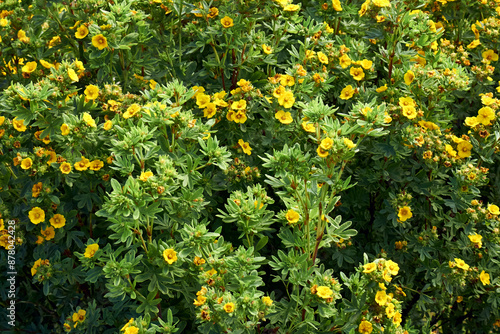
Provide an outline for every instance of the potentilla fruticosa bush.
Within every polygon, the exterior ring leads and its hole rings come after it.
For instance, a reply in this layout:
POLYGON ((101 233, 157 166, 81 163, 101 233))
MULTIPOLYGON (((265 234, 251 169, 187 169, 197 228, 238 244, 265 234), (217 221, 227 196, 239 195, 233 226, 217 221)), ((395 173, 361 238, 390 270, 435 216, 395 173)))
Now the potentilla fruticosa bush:
POLYGON ((16 270, 14 298, 8 293, 12 282, 1 280, 1 329, 31 333, 398 333, 497 333, 500 329, 500 121, 499 55, 500 7, 495 0, 417 1, 381 0, 357 1, 226 0, 208 1, 152 0, 8 1, 0 2, 0 216, 0 268, 3 275, 16 270), (12 300, 16 316, 9 318, 12 300))

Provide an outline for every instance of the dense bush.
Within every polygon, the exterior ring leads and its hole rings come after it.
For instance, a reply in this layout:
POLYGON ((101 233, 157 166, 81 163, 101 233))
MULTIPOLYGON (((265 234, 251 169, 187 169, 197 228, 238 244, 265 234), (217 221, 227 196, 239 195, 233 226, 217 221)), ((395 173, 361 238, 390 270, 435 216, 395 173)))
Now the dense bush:
POLYGON ((7 279, 1 281, 1 328, 22 333, 382 333, 497 333, 500 327, 500 163, 498 40, 500 31, 500 8, 494 0, 419 1, 381 0, 352 1, 222 0, 196 2, 177 0, 142 0, 20 1, 6 0, 0 3, 0 114, 0 233, 0 269, 7 279))

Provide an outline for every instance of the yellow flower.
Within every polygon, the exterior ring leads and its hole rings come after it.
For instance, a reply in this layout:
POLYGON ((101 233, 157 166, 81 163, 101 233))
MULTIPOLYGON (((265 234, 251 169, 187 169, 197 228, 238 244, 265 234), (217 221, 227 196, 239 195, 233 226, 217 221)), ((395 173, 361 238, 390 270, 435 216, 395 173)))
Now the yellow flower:
POLYGON ((22 68, 22 72, 25 73, 31 73, 35 71, 37 67, 37 63, 34 61, 33 61, 25 64, 22 68))
POLYGON ((72 63, 77 67, 78 71, 78 73, 81 73, 85 71, 85 67, 83 66, 83 62, 79 61, 80 60, 76 60, 72 63))
POLYGON ((471 127, 475 127, 476 126, 479 124, 477 117, 466 117, 465 122, 464 122, 467 126, 471 127))
POLYGON ((371 60, 364 59, 361 61, 357 62, 358 64, 362 66, 363 69, 368 70, 372 67, 373 63, 371 60))
POLYGON ((157 84, 158 83, 154 80, 152 78, 149 82, 151 83, 149 85, 150 89, 154 90, 157 84))
POLYGON ((55 234, 55 232, 54 227, 50 226, 43 230, 41 230, 41 236, 42 234, 45 238, 45 240, 50 240, 54 238, 55 234))
POLYGON ((410 106, 415 108, 416 106, 416 104, 414 100, 410 97, 400 97, 399 100, 399 105, 404 108, 405 107, 410 107, 410 106))
POLYGON ((213 268, 210 269, 212 270, 207 271, 205 274, 210 277, 216 275, 217 273, 217 271, 213 268))
POLYGON ((229 28, 233 26, 234 26, 233 21, 233 19, 227 16, 226 16, 220 20, 221 23, 224 28, 229 28))
POLYGON ((317 84, 321 84, 320 83, 325 81, 323 77, 318 73, 316 73, 313 75, 313 79, 317 84))
POLYGON ((279 87, 273 90, 273 95, 274 97, 279 99, 279 98, 283 96, 286 91, 285 87, 284 87, 280 85, 279 87))
POLYGON ((373 4, 378 7, 391 7, 391 5, 389 1, 387 0, 373 0, 373 4))
POLYGON ((341 4, 339 0, 332 0, 332 5, 335 11, 342 11, 342 9, 341 4))
POLYGON ((372 325, 369 321, 363 320, 360 324, 358 328, 358 331, 362 334, 371 334, 373 330, 373 326, 372 325))
POLYGON ((31 222, 36 225, 40 223, 45 221, 45 212, 39 207, 35 207, 31 210, 30 210, 28 215, 31 222))
POLYGON ((410 85, 413 81, 415 77, 414 72, 410 70, 409 70, 405 73, 404 78, 404 80, 406 84, 406 85, 410 85))
POLYGON ((365 76, 363 69, 359 67, 351 67, 350 69, 350 73, 353 78, 358 81, 362 80, 365 76))
POLYGON ((205 259, 201 258, 197 256, 196 255, 193 261, 194 264, 198 266, 202 265, 202 264, 206 263, 205 259))
POLYGON ((328 298, 332 297, 333 293, 333 292, 329 287, 325 286, 321 286, 317 287, 317 295, 320 297, 324 299, 328 299, 328 298))
POLYGON ((499 215, 500 213, 500 209, 497 205, 491 204, 487 206, 489 207, 487 208, 490 213, 494 215, 499 215))
POLYGON ((78 75, 76 73, 73 69, 68 69, 68 75, 69 77, 72 81, 77 82, 79 81, 78 75))
POLYGON ((316 132, 316 128, 315 128, 314 124, 307 122, 302 122, 301 125, 304 130, 304 131, 312 133, 316 132))
MULTIPOLYGON (((42 182, 37 182, 39 183, 34 184, 32 188, 32 197, 38 197, 43 187, 42 182)), ((0 231, 4 229, 3 224, 3 219, 0 219, 0 231)))
POLYGON ((463 300, 463 296, 457 296, 457 303, 461 303, 463 300))
POLYGON ((252 149, 249 144, 248 142, 244 142, 243 139, 239 139, 238 143, 242 149, 245 154, 250 155, 251 155, 251 151, 252 149))
POLYGON ((340 98, 344 100, 346 100, 350 99, 354 95, 355 91, 351 85, 348 85, 341 91, 340 98))
POLYGON ((207 107, 210 102, 210 95, 207 95, 202 92, 197 92, 195 96, 196 96, 196 103, 200 109, 205 108, 207 107))
POLYGON ((482 55, 483 59, 487 61, 487 63, 490 63, 492 61, 498 61, 499 57, 493 50, 487 50, 483 52, 482 51, 482 55))
POLYGON ((396 326, 400 326, 400 324, 402 320, 402 318, 401 313, 397 312, 396 312, 393 317, 393 322, 396 326))
MULTIPOLYGON (((85 320, 86 312, 85 310, 81 309, 79 311, 74 313, 72 317, 73 322, 83 322, 85 320)), ((76 325, 75 326, 76 328, 76 325)))
POLYGON ((286 74, 285 75, 281 75, 280 80, 280 84, 283 86, 293 86, 295 84, 295 80, 294 77, 286 74))
MULTIPOLYGON (((87 27, 85 25, 81 25, 76 31, 75 33, 75 37, 79 39, 83 39, 84 38, 88 35, 89 31, 87 27)), ((94 45, 94 46, 98 47, 95 45, 94 45)))
POLYGON ((226 303, 223 307, 223 308, 226 313, 230 313, 234 312, 235 308, 235 307, 234 303, 230 302, 231 303, 226 303))
POLYGON ((106 37, 101 34, 95 35, 97 36, 92 37, 92 45, 98 49, 101 50, 107 47, 108 45, 106 37))
POLYGON ((322 150, 329 150, 333 145, 333 140, 331 138, 327 137, 321 141, 320 146, 322 150))
POLYGON ((456 157, 457 153, 453 148, 451 145, 447 144, 446 143, 445 148, 448 154, 452 157, 456 157))
POLYGON ((89 113, 85 112, 84 111, 82 119, 83 118, 84 122, 85 121, 88 126, 92 127, 96 127, 96 125, 95 121, 89 113))
POLYGON ((88 85, 85 90, 84 93, 87 99, 91 100, 95 100, 98 97, 99 93, 99 89, 97 86, 93 85, 88 85))
POLYGON ((82 156, 80 161, 75 163, 74 165, 75 167, 78 171, 82 171, 87 170, 90 164, 90 161, 86 158, 83 156, 82 156))
POLYGON ((128 107, 125 113, 122 114, 123 118, 127 119, 132 117, 136 115, 141 109, 141 106, 135 103, 128 107))
POLYGON ((461 158, 465 158, 471 156, 471 154, 472 144, 467 141, 462 141, 457 145, 457 149, 459 157, 461 158))
POLYGON ((319 157, 324 158, 328 156, 329 154, 328 150, 325 150, 320 146, 319 145, 316 151, 319 157))
POLYGON ((163 252, 163 256, 165 261, 170 265, 177 261, 177 254, 175 250, 173 249, 165 249, 163 252))
POLYGON ((124 334, 138 334, 139 332, 139 328, 135 326, 131 326, 127 328, 126 328, 124 332, 124 334))
POLYGON ((315 57, 316 53, 316 52, 311 50, 307 50, 306 49, 305 54, 306 59, 313 59, 315 57))
POLYGON ((22 160, 21 164, 21 168, 26 170, 30 168, 31 168, 31 167, 33 163, 31 158, 26 158, 22 160))
POLYGON ((482 244, 482 236, 478 234, 473 234, 475 235, 469 235, 468 237, 471 242, 478 245, 479 248, 481 248, 482 244))
POLYGON ((481 44, 480 40, 478 39, 476 39, 473 41, 468 45, 467 46, 468 49, 473 49, 477 47, 477 46, 481 44))
POLYGON ((40 257, 39 259, 35 261, 34 265, 32 266, 31 271, 32 276, 33 276, 37 273, 37 269, 39 268, 42 263, 42 261, 40 257))
POLYGON ((376 91, 378 93, 380 93, 386 91, 388 87, 387 88, 387 84, 384 84, 386 85, 377 88, 376 91))
POLYGON ((200 306, 204 304, 205 303, 207 298, 202 295, 198 295, 196 300, 195 298, 193 304, 196 306, 200 306))
POLYGON ((380 306, 384 306, 387 302, 388 297, 385 290, 380 290, 376 293, 375 300, 380 306))
POLYGON ((399 270, 399 268, 398 264, 391 260, 389 260, 385 262, 385 267, 389 272, 390 274, 394 276, 398 274, 399 270))
POLYGON ((50 224, 56 228, 60 228, 64 226, 65 226, 65 224, 66 220, 64 216, 60 214, 56 214, 49 220, 50 224))
MULTIPOLYGON (((17 34, 18 39, 23 42, 26 43, 28 43, 30 40, 30 38, 26 36, 26 32, 24 30, 20 29, 17 34)), ((51 42, 52 44, 52 41, 51 42)))
POLYGON ((283 110, 279 110, 275 115, 275 118, 279 120, 282 124, 289 124, 293 122, 293 119, 290 112, 284 112, 283 110))
POLYGON ((245 111, 239 111, 235 113, 233 110, 230 110, 227 115, 228 120, 233 121, 236 123, 244 123, 247 119, 247 117, 245 111))
POLYGON ((293 209, 289 209, 286 214, 286 218, 289 224, 292 225, 298 222, 300 218, 300 217, 299 213, 295 211, 293 209))
POLYGON ((291 108, 293 105, 295 101, 295 98, 292 91, 287 90, 287 91, 278 98, 278 103, 285 108, 291 108))
POLYGON ((262 302, 267 306, 271 306, 273 304, 273 300, 269 297, 268 296, 264 296, 263 298, 262 296, 262 302))
POLYGON ((454 260, 458 268, 460 268, 466 271, 469 269, 469 265, 465 263, 462 259, 456 258, 454 258, 454 260))
POLYGON ((104 130, 108 131, 109 130, 112 128, 112 124, 113 124, 111 120, 107 120, 104 124, 103 126, 104 130))
POLYGON ((97 243, 93 243, 93 244, 88 245, 84 253, 84 257, 88 258, 92 258, 98 250, 99 249, 99 245, 97 243))
POLYGON ((295 4, 289 4, 285 6, 283 10, 285 11, 294 12, 299 10, 300 8, 301 7, 295 4))
POLYGON ((204 91, 205 93, 205 89, 203 87, 199 86, 194 86, 193 85, 192 90, 195 91, 195 96, 194 94, 193 98, 197 98, 199 96, 197 95, 203 94, 204 91))
POLYGON ((412 217, 412 213, 410 207, 406 206, 399 208, 398 215, 400 223, 401 222, 403 222, 412 217))
POLYGON ((63 174, 68 174, 70 173, 72 168, 70 164, 66 162, 65 162, 60 165, 60 169, 63 174))
POLYGON ((26 131, 27 128, 26 127, 24 124, 24 120, 17 120, 17 116, 16 118, 14 118, 12 122, 13 124, 13 126, 17 131, 22 132, 26 131))
POLYGON ((364 271, 363 269, 363 273, 370 273, 376 270, 377 266, 374 262, 363 265, 364 271))
POLYGON ((262 46, 263 52, 267 54, 271 54, 272 53, 272 49, 271 47, 266 45, 267 44, 262 44, 262 46))
POLYGON ((324 64, 328 64, 328 58, 323 52, 319 52, 317 53, 318 59, 319 61, 324 64))
POLYGON ((362 5, 359 11, 358 12, 359 16, 361 17, 367 12, 368 8, 369 5, 371 1, 370 0, 366 0, 362 5))
POLYGON ((89 169, 92 170, 97 171, 101 169, 104 165, 103 161, 97 160, 97 159, 90 162, 89 169))
POLYGON ((483 270, 480 274, 480 279, 484 286, 485 285, 489 285, 490 283, 490 275, 483 270))
MULTIPOLYGON (((330 34, 334 33, 334 29, 329 26, 329 24, 324 22, 325 25, 326 23, 325 31, 330 34)), ((332 0, 334 1, 336 0, 332 0)))
POLYGON ((407 106, 409 107, 403 107, 402 111, 403 115, 409 119, 413 119, 417 117, 417 112, 415 108, 411 106, 407 106))
POLYGON ((219 14, 219 12, 218 8, 214 7, 211 7, 209 10, 209 12, 207 16, 209 18, 213 18, 219 14))
POLYGON ((120 331, 123 331, 127 328, 134 322, 134 318, 132 318, 126 323, 128 324, 126 324, 122 327, 120 331))
POLYGON ((148 180, 147 179, 153 176, 153 173, 151 171, 147 171, 147 172, 142 171, 140 176, 139 179, 144 182, 148 180))
POLYGON ((392 303, 388 303, 385 312, 386 312, 386 316, 390 319, 391 318, 395 315, 395 305, 392 303))
POLYGON ((343 138, 344 145, 345 145, 350 149, 355 148, 356 146, 351 140, 347 138, 343 138))
POLYGON ((350 66, 352 62, 350 58, 347 54, 343 54, 339 59, 340 66, 344 69, 350 66))
POLYGON ((476 118, 478 122, 483 124, 484 125, 490 125, 490 122, 495 119, 495 113, 493 109, 487 106, 486 107, 482 107, 478 112, 478 116, 476 118))
POLYGON ((238 100, 240 101, 236 101, 232 103, 231 108, 231 109, 238 110, 243 110, 247 107, 247 103, 246 100, 242 99, 238 100))

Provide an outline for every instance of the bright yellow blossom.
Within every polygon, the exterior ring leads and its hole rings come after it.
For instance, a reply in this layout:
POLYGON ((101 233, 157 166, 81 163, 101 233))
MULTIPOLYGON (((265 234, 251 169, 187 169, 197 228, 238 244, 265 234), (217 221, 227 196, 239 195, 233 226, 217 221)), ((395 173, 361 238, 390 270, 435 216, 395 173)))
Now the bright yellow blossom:
POLYGON ((81 25, 76 31, 75 33, 75 37, 79 39, 83 39, 84 38, 88 35, 89 31, 87 27, 85 25, 81 25))
POLYGON ((60 214, 56 214, 49 220, 50 224, 56 228, 60 228, 64 226, 65 226, 65 224, 66 220, 64 216, 60 214))
POLYGON ((234 26, 233 19, 227 16, 226 16, 220 20, 221 23, 224 28, 230 28, 230 27, 234 26))
POLYGON ((170 265, 177 261, 177 253, 175 250, 171 249, 165 249, 163 252, 163 256, 165 261, 170 265))
POLYGON ((399 208, 398 215, 400 223, 401 222, 403 222, 412 217, 412 213, 410 207, 406 206, 402 206, 404 207, 399 208))
POLYGON ((300 218, 300 217, 299 213, 295 211, 293 209, 289 209, 286 214, 286 218, 289 224, 292 225, 298 222, 300 218))
POLYGON ((95 243, 87 246, 85 251, 84 253, 84 257, 89 258, 95 257, 94 256, 95 254, 99 248, 99 245, 96 243, 95 243))
POLYGON ((99 34, 97 35, 92 37, 92 45, 97 48, 97 49, 102 50, 108 46, 107 39, 106 37, 101 34, 99 34))
POLYGON ((45 221, 45 214, 44 210, 39 207, 34 207, 31 211, 30 209, 28 216, 31 222, 36 225, 40 223, 45 221))

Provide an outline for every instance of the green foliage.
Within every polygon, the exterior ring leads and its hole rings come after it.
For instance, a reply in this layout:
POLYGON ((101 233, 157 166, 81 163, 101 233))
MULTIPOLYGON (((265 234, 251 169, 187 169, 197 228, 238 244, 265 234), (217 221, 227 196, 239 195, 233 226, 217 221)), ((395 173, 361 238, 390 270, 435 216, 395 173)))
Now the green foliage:
POLYGON ((152 0, 6 1, 0 3, 0 247, 1 272, 16 272, 14 294, 9 281, 3 280, 0 306, 4 317, 15 300, 15 320, 0 323, 1 331, 45 333, 352 333, 494 333, 500 328, 499 266, 500 244, 500 147, 498 45, 500 8, 496 2, 368 0, 364 2, 267 0, 213 1, 152 0))

